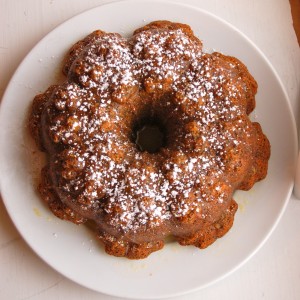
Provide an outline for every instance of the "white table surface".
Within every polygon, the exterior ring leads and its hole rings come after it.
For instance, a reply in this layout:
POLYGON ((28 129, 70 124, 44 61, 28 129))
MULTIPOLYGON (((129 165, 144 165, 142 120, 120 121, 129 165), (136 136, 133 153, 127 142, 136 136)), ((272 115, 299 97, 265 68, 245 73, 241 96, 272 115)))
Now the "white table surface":
MULTIPOLYGON (((277 227, 269 239, 256 255, 241 268, 226 278, 209 287, 192 294, 180 297, 180 299, 273 299, 300 299, 300 202, 292 195, 286 210, 277 227)), ((300 122, 300 51, 293 28, 289 2, 285 0, 191 0, 185 2, 205 9, 228 21, 247 35, 266 55, 277 71, 288 93, 298 126, 300 122)), ((85 299, 112 300, 116 298, 101 294, 87 289, 72 282, 58 273, 41 260, 27 245, 16 230, 5 209, 2 200, 0 200, 0 299, 32 299, 65 299, 80 300, 85 299)), ((111 1, 88 0, 0 0, 0 99, 16 68, 24 57, 41 38, 59 24, 71 17, 86 10, 111 1)))

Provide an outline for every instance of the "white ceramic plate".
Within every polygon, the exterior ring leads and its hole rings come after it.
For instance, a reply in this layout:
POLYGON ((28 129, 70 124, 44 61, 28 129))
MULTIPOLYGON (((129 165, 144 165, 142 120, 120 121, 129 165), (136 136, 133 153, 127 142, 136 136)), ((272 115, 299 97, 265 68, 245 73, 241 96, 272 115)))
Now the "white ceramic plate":
POLYGON ((1 191, 7 209, 14 223, 24 238, 34 251, 52 267, 70 279, 89 288, 112 295, 138 299, 167 297, 178 295, 204 287, 222 278, 238 268, 256 252, 273 230, 284 210, 292 189, 294 169, 296 158, 296 130, 288 100, 283 87, 273 69, 260 51, 244 35, 227 23, 208 13, 192 7, 166 2, 142 1, 128 1, 115 3, 95 8, 77 16, 62 24, 50 33, 29 53, 15 73, 7 89, 1 107, 0 131, 1 191), (267 179, 259 183, 249 192, 238 192, 235 197, 240 205, 233 228, 227 235, 205 250, 200 250, 194 247, 182 247, 172 242, 162 250, 141 261, 133 261, 106 255, 101 246, 91 232, 83 226, 78 226, 55 218, 36 194, 35 187, 40 165, 39 160, 40 156, 27 136, 25 125, 28 108, 34 96, 39 92, 43 91, 51 84, 57 82, 60 72, 60 64, 65 52, 72 44, 92 31, 98 29, 129 35, 136 28, 157 19, 165 19, 187 23, 202 40, 206 49, 214 49, 239 58, 245 63, 258 82, 257 108, 252 117, 260 122, 271 143, 272 152, 267 179))

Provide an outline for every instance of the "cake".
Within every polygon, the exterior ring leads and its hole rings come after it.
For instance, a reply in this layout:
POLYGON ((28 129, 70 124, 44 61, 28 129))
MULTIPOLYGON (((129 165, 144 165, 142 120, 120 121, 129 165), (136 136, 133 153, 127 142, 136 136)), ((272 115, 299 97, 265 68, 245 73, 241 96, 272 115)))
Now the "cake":
POLYGON ((62 84, 52 85, 43 93, 36 96, 33 102, 29 119, 29 128, 37 144, 47 155, 47 163, 41 173, 41 182, 38 188, 42 198, 57 217, 78 224, 89 224, 103 243, 107 253, 134 259, 144 258, 163 247, 166 239, 171 236, 180 244, 205 248, 228 232, 232 225, 238 207, 232 196, 236 190, 248 190, 257 182, 266 177, 271 146, 259 123, 250 121, 249 114, 254 110, 257 84, 245 65, 237 59, 217 52, 205 53, 199 40, 188 25, 166 21, 156 21, 134 31, 130 38, 125 38, 116 33, 109 33, 99 30, 93 32, 72 46, 66 56, 63 68, 66 79, 62 84), (148 146, 145 131, 156 141, 156 145, 148 146))

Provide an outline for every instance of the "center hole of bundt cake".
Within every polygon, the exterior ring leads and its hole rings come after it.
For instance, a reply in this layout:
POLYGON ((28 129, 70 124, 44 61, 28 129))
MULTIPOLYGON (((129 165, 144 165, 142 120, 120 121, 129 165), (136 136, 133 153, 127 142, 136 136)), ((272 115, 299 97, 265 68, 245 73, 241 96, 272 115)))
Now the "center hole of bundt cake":
POLYGON ((145 120, 142 122, 137 126, 136 127, 134 131, 134 141, 140 151, 146 151, 150 153, 154 153, 158 152, 160 148, 164 146, 165 142, 165 137, 164 128, 163 128, 158 120, 152 119, 154 120, 145 120))

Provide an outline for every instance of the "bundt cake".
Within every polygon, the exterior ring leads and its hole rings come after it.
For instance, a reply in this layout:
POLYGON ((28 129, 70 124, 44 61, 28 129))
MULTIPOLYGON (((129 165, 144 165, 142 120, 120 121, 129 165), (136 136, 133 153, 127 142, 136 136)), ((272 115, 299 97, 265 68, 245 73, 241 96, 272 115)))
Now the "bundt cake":
POLYGON ((48 160, 42 172, 39 188, 41 196, 56 216, 76 224, 89 223, 109 254, 136 259, 147 257, 151 253, 162 248, 167 237, 171 236, 181 244, 205 248, 226 233, 232 226, 238 204, 232 199, 235 189, 247 190, 266 176, 270 149, 270 145, 259 124, 251 121, 248 116, 254 109, 257 84, 243 63, 236 58, 215 52, 210 54, 202 52, 202 43, 193 33, 188 25, 164 21, 156 21, 136 30, 130 38, 124 38, 117 34, 97 30, 75 44, 67 54, 63 69, 66 79, 63 84, 52 86, 34 99, 29 119, 29 128, 41 150, 46 152, 48 160), (155 146, 146 145, 149 139, 157 140, 155 146))

